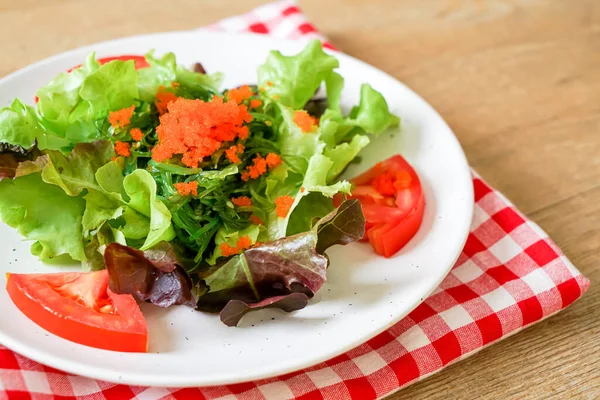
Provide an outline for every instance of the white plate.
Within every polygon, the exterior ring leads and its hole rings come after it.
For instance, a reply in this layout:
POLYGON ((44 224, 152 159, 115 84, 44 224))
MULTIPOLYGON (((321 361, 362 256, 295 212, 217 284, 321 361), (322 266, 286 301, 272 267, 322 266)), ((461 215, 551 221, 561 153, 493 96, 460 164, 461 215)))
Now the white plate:
MULTIPOLYGON (((468 234, 473 208, 472 182, 467 162, 457 139, 442 118, 420 97, 395 79, 371 66, 343 54, 336 54, 340 61, 340 72, 346 79, 342 105, 347 108, 358 103, 360 83, 367 82, 383 93, 393 112, 402 117, 402 130, 375 139, 362 154, 363 163, 347 172, 353 175, 394 154, 401 153, 414 165, 423 182, 426 199, 426 211, 423 225, 414 239, 395 257, 388 259, 376 256, 367 243, 332 248, 329 252, 331 263, 326 284, 305 309, 289 314, 276 310, 266 310, 248 314, 237 328, 225 327, 216 316, 181 307, 164 310, 148 305, 143 305, 150 336, 149 354, 137 354, 110 352, 78 345, 48 333, 27 319, 12 303, 5 290, 0 290, 0 343, 34 360, 61 370, 102 380, 138 385, 182 387, 226 384, 258 379, 286 373, 319 363, 349 350, 388 328, 405 316, 426 298, 446 275, 459 255, 468 234)), ((98 56, 126 54, 143 54, 154 47, 159 55, 172 50, 184 66, 200 60, 209 72, 222 71, 226 73, 224 87, 256 81, 256 66, 264 62, 270 49, 279 49, 285 54, 294 54, 302 49, 306 42, 277 40, 259 35, 234 35, 206 32, 177 32, 125 38, 81 48, 44 60, 0 80, 0 105, 7 105, 16 95, 25 101, 32 101, 37 88, 43 85, 58 73, 82 62, 89 52, 96 51, 98 56)), ((4 272, 52 272, 66 269, 42 264, 29 253, 29 243, 23 241, 14 230, 0 223, 0 279, 4 280, 4 272)))

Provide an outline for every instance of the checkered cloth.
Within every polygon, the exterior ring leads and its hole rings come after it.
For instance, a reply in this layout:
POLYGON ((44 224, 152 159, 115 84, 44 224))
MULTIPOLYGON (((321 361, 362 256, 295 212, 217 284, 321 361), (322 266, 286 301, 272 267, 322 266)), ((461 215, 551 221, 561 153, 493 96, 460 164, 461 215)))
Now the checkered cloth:
MULTIPOLYGON (((379 398, 426 377, 479 351, 483 348, 558 312, 580 297, 590 284, 536 224, 526 219, 508 200, 473 173, 475 201, 471 231, 463 251, 451 272, 430 297, 406 317, 387 331, 345 354, 302 371, 259 381, 216 387, 176 389, 133 387, 92 380, 64 373, 36 363, 0 346, 0 399, 157 399, 340 399, 344 398, 365 400, 379 398)), ((208 28, 212 30, 262 33, 284 38, 313 37, 323 39, 292 1, 280 1, 256 9, 245 15, 226 19, 208 28)))

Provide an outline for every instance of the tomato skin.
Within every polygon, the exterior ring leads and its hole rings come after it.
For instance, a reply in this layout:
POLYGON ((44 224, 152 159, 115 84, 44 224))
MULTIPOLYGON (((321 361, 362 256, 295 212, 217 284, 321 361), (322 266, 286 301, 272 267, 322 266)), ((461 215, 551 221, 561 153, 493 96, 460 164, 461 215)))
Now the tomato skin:
POLYGON ((125 352, 146 352, 148 340, 145 320, 134 298, 129 295, 119 295, 112 293, 108 287, 108 272, 104 270, 90 273, 23 274, 7 274, 7 291, 15 305, 30 319, 44 329, 65 339, 88 346, 102 349, 125 352))
MULTIPOLYGON (((406 160, 401 155, 397 155, 377 164, 371 169, 351 180, 354 185, 351 198, 357 198, 361 202, 366 221, 366 227, 364 240, 368 240, 376 253, 385 257, 390 257, 394 255, 412 239, 419 229, 423 219, 425 204, 424 196, 418 175, 406 160), (399 179, 394 185, 396 192, 394 196, 385 196, 376 189, 377 177, 392 173, 399 179)), ((388 185, 386 192, 390 193, 388 185)))
POLYGON ((369 241, 377 253, 387 258, 391 257, 404 247, 414 236, 418 231, 421 225, 423 217, 425 204, 424 197, 421 196, 415 208, 402 220, 373 227, 372 229, 368 230, 367 234, 369 241))

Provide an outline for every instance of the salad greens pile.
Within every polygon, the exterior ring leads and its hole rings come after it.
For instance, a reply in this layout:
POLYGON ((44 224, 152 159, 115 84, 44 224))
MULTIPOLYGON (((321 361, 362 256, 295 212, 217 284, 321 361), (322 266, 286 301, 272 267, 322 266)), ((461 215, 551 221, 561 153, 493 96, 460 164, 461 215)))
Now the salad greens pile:
POLYGON ((312 41, 301 53, 287 57, 274 50, 258 69, 257 84, 220 91, 221 74, 195 72, 177 64, 172 52, 158 58, 151 52, 145 56, 149 67, 137 69, 133 61, 114 60, 101 65, 92 53, 80 67, 61 74, 39 90, 36 108, 16 99, 10 106, 0 109, 0 218, 33 243, 31 252, 45 262, 60 256, 79 261, 89 270, 108 268, 112 290, 165 307, 175 304, 195 305, 203 311, 220 311, 223 322, 234 326, 248 310, 275 306, 290 311, 303 307, 324 282, 328 261, 323 252, 333 244, 347 244, 363 237, 364 219, 358 200, 333 201, 335 196, 350 194, 351 184, 338 177, 369 142, 368 134, 377 135, 400 122, 390 111, 383 96, 366 83, 361 87, 360 102, 345 116, 339 104, 345 80, 337 73, 338 59, 324 52, 319 41, 312 41), (223 114, 186 116, 184 112, 209 109, 223 114), (160 146, 175 149, 169 157, 157 155, 160 146), (221 132, 236 128, 237 135, 226 137, 221 132), (243 118, 243 126, 234 125, 233 118, 243 118), (195 137, 202 130, 214 137, 195 137), (324 84, 326 98, 317 95, 324 84), (190 161, 189 154, 201 154, 190 161))

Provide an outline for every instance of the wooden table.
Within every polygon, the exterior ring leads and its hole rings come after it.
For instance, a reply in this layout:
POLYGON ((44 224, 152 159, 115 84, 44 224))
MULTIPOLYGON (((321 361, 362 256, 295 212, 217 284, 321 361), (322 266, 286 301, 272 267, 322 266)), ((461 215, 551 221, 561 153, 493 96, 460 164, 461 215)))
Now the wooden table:
MULTIPOLYGON (((596 0, 480 0, 334 0, 305 0, 300 2, 308 16, 337 47, 395 76, 426 98, 450 124, 461 142, 472 166, 549 234, 583 273, 595 283, 600 280, 600 3, 596 0)), ((564 312, 394 395, 390 399, 531 399, 562 398, 592 399, 600 397, 600 289, 594 283, 585 297, 564 312)), ((0 0, 0 76, 47 56, 93 42, 140 33, 195 28, 235 13, 243 12, 266 1, 200 0, 156 1, 134 0, 0 0)))

